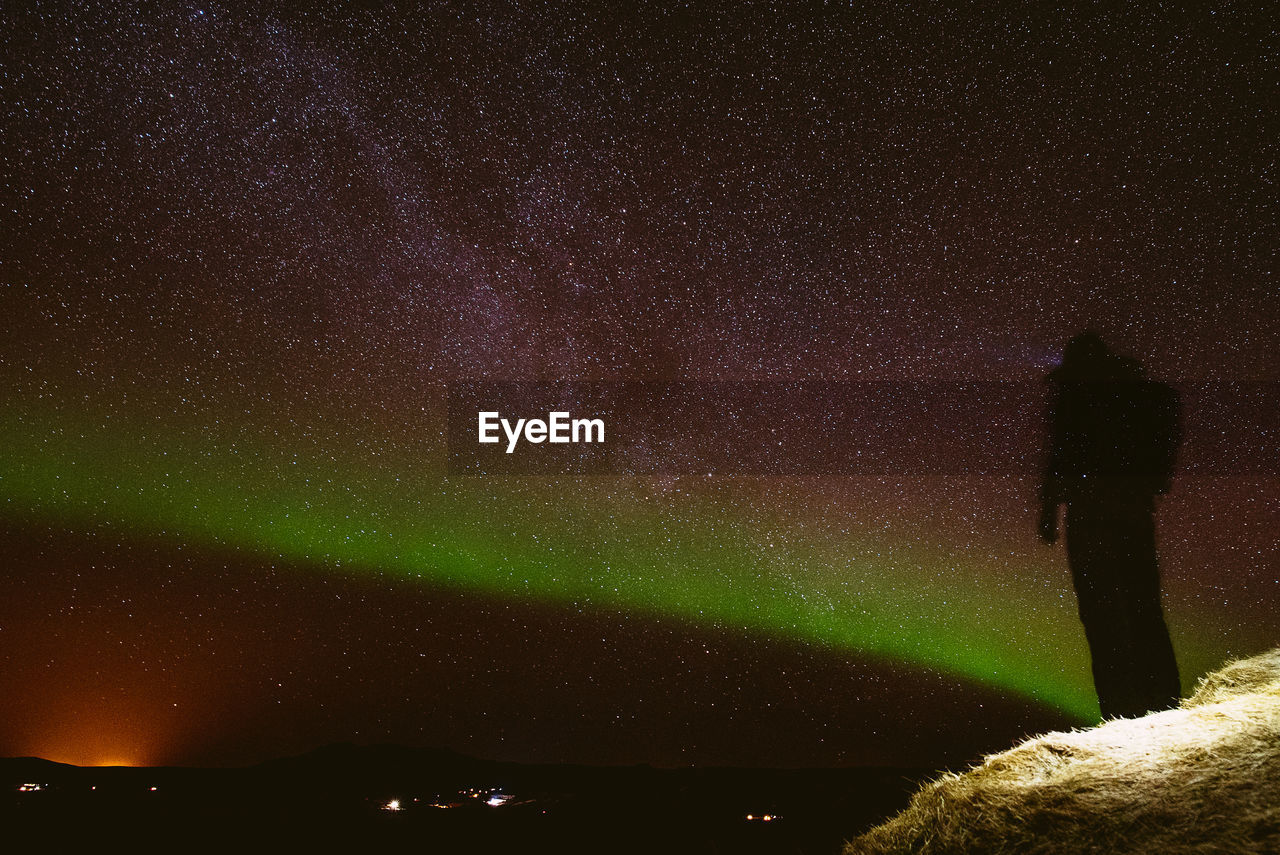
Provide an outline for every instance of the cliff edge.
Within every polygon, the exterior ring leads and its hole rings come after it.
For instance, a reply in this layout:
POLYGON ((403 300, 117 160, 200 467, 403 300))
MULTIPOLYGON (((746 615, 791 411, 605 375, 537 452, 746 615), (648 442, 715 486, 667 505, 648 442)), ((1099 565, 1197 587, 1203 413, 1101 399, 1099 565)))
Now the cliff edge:
POLYGON ((845 845, 845 855, 1018 853, 1025 855, 1152 853, 1167 855, 1222 853, 1280 853, 1280 650, 1231 663, 1203 679, 1192 696, 1175 709, 1132 719, 1115 719, 1088 730, 1048 733, 992 757, 962 775, 948 774, 922 788, 901 814, 845 845))

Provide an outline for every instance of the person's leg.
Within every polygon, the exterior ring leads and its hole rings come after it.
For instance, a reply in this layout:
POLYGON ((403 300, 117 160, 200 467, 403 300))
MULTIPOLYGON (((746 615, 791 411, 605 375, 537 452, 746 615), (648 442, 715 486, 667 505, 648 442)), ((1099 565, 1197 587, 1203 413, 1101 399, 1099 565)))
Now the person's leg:
POLYGON ((1109 520, 1095 505, 1076 503, 1067 509, 1066 550, 1076 592, 1079 614, 1090 649, 1092 672, 1103 718, 1126 715, 1132 706, 1131 686, 1128 617, 1116 595, 1109 520))
POLYGON ((1126 594, 1131 613, 1134 684, 1137 688, 1142 712, 1170 708, 1177 705, 1181 690, 1176 660, 1160 602, 1160 581, 1155 536, 1154 516, 1149 503, 1135 503, 1131 515, 1126 521, 1126 594))
POLYGON ((1150 499, 1142 495, 1119 494, 1106 503, 1106 522, 1100 526, 1099 547, 1106 555, 1105 561, 1117 612, 1112 618, 1122 653, 1118 668, 1125 685, 1122 715, 1137 716, 1176 705, 1180 692, 1176 662, 1160 603, 1160 587, 1153 514, 1150 499))
POLYGON ((1158 589, 1148 600, 1144 601, 1135 617, 1135 659, 1141 679, 1142 695, 1141 706, 1144 711, 1153 711, 1176 707, 1181 697, 1181 686, 1175 655, 1159 601, 1158 589))
POLYGON ((1078 609, 1090 650, 1092 673, 1102 716, 1108 718, 1128 715, 1132 705, 1130 696, 1132 687, 1129 682, 1127 664, 1128 656, 1124 633, 1118 632, 1118 623, 1124 617, 1110 598, 1089 586, 1076 583, 1078 609))

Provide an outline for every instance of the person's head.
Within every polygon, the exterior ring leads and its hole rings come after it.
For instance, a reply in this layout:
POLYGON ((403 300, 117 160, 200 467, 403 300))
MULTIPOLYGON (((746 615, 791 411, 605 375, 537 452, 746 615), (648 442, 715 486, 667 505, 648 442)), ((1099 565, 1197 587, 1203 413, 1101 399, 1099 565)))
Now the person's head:
POLYGON ((1065 346, 1063 356, 1063 364, 1069 366, 1080 366, 1095 365, 1103 361, 1110 355, 1110 351, 1100 335, 1092 330, 1087 330, 1072 337, 1065 346))

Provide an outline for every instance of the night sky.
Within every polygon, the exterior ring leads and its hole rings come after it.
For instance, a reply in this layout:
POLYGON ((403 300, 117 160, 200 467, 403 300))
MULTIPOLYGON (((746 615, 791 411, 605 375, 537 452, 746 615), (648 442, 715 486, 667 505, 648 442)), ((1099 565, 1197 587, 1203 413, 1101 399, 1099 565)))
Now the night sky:
POLYGON ((1069 337, 1087 326, 1184 392, 1198 445, 1158 512, 1166 611, 1186 686, 1227 657, 1261 652, 1280 641, 1280 487, 1270 409, 1277 371, 1275 17, 1258 4, 1158 10, 1145 4, 912 10, 899 4, 468 4, 301 6, 22 2, 0 10, 0 532, 0 753, 86 764, 243 764, 340 741, 439 746, 498 760, 597 763, 934 766, 1001 749, 1024 733, 1097 721, 1087 653, 1063 553, 1034 536, 1043 380, 1069 337), (449 466, 448 394, 468 381, 736 383, 744 390, 866 383, 908 399, 923 381, 1011 390, 978 433, 954 410, 947 442, 905 441, 901 412, 862 412, 856 438, 832 424, 820 395, 795 407, 779 456, 827 461, 814 472, 729 471, 703 451, 732 444, 732 426, 677 411, 692 439, 680 459, 561 475, 459 472, 449 466), (844 443, 920 456, 919 465, 829 466, 844 443), (954 454, 956 433, 1008 450, 1008 466, 972 467, 954 454))

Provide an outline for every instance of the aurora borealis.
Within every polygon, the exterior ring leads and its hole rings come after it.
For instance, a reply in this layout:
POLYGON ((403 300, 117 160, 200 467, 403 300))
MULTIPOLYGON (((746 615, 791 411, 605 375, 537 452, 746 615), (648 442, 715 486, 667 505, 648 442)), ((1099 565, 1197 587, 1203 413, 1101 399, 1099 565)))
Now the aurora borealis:
MULTIPOLYGON (((3 270, 0 503, 6 542, 0 579, 0 753, 88 763, 243 763, 343 740, 439 745, 482 756, 551 762, 929 765, 1002 747, 1020 733, 1096 718, 1086 650, 1062 553, 1035 540, 1036 414, 1043 377, 1069 336, 1088 325, 1181 388, 1276 382, 1274 129, 1263 78, 1267 16, 1246 6, 1156 16, 1139 10, 917 12, 895 6, 709 7, 435 4, 412 16, 388 9, 36 4, 5 12, 3 270), (670 414, 697 434, 676 466, 659 447, 648 469, 564 475, 459 473, 448 467, 447 394, 469 381, 765 382, 789 389, 807 382, 995 382, 1020 390, 980 440, 1013 450, 1000 471, 967 471, 941 437, 904 471, 719 472, 698 454, 730 442, 687 412, 670 414)), ((1185 680, 1275 644, 1280 623, 1274 423, 1191 395, 1201 469, 1185 468, 1158 514, 1167 614, 1185 680)), ((906 447, 903 433, 875 413, 820 454, 906 447)), ((777 455, 800 460, 825 437, 818 401, 792 414, 817 427, 777 455)), ((960 440, 972 434, 961 402, 951 409, 960 440)))

